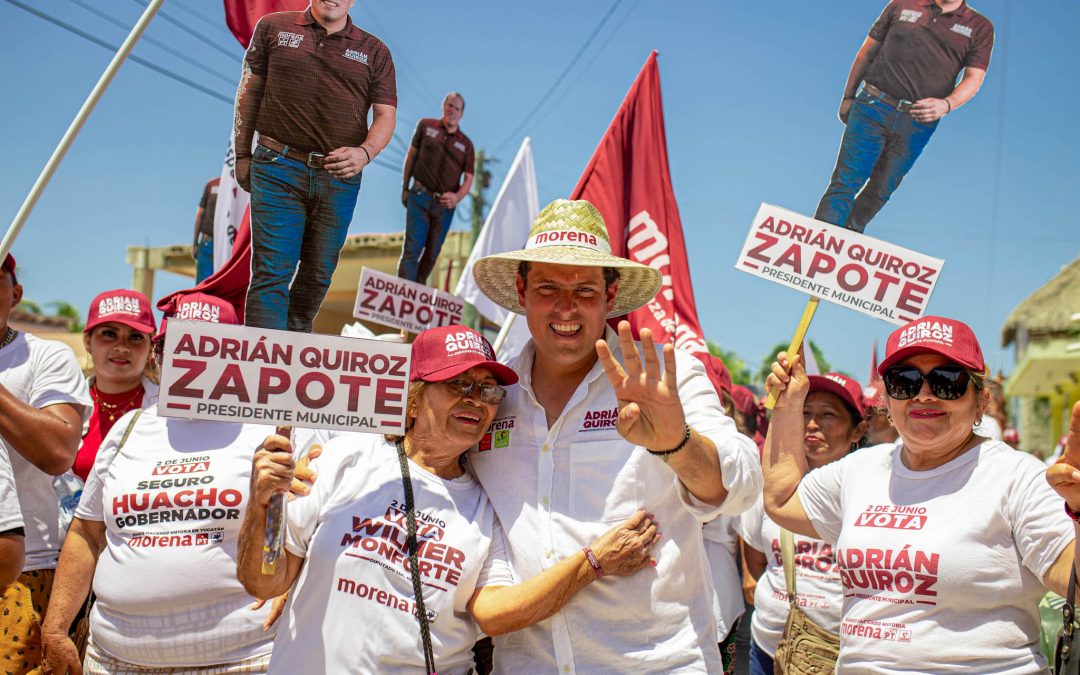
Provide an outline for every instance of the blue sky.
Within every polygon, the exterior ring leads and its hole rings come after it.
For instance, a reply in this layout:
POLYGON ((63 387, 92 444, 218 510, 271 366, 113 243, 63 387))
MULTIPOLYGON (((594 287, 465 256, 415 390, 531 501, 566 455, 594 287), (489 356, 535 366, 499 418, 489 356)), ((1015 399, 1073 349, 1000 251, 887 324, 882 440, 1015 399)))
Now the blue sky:
MULTIPOLYGON (((885 1, 831 0, 827 3, 621 0, 577 64, 524 130, 533 139, 542 203, 569 193, 650 49, 659 49, 673 183, 681 212, 702 326, 707 337, 756 364, 772 345, 790 338, 806 296, 734 270, 733 265, 760 201, 811 214, 831 172, 842 129, 834 114, 853 55, 885 1)), ((1075 73, 1080 72, 1080 2, 1055 2, 1038 13, 1008 0, 981 0, 973 4, 996 24, 998 39, 986 82, 974 101, 943 121, 924 155, 867 233, 947 261, 929 312, 963 319, 974 326, 992 368, 1011 368, 1013 353, 1000 347, 1000 326, 1013 307, 1080 253, 1080 228, 1070 206, 1080 183, 1080 125, 1076 120, 1075 73)), ((130 62, 124 65, 39 202, 15 247, 27 296, 40 303, 66 299, 84 310, 97 291, 131 284, 125 247, 188 243, 201 186, 219 170, 231 125, 231 105, 130 62)), ((455 3, 360 0, 352 12, 355 21, 388 42, 398 66, 400 106, 395 148, 407 144, 417 118, 438 115, 442 93, 460 89, 468 101, 461 128, 502 162, 495 165, 492 198, 521 138, 512 134, 612 7, 611 0, 524 2, 477 0, 455 3)), ((0 69, 0 107, 5 151, 0 188, 0 216, 6 228, 67 125, 109 60, 110 52, 1 0, 0 19, 7 28, 0 69)), ((243 50, 225 29, 220 0, 165 0, 164 11, 206 39, 202 41, 159 15, 146 34, 219 74, 213 75, 147 42, 133 52, 231 99, 243 50)), ((824 303, 809 333, 835 365, 864 379, 872 340, 883 344, 891 325, 824 303)), ((130 27, 141 12, 140 0, 47 0, 30 4, 109 43, 119 44, 126 32, 80 6, 89 5, 130 27)), ((400 173, 373 167, 366 174, 351 233, 401 230, 400 173)), ((187 286, 183 278, 158 275, 156 295, 187 286)))

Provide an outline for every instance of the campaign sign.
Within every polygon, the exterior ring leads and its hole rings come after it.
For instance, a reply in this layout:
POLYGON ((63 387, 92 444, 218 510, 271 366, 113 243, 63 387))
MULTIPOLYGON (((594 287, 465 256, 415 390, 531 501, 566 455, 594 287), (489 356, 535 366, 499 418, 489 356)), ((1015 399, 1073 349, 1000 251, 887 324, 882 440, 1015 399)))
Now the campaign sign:
POLYGON ((460 297, 414 282, 364 267, 361 277, 353 316, 413 333, 418 333, 428 328, 460 323, 465 303, 460 297))
POLYGON ((944 261, 921 254, 857 232, 839 227, 762 202, 735 267, 740 270, 893 323, 902 325, 924 314, 932 292, 938 280, 944 261))
POLYGON ((158 414, 173 417, 378 433, 403 433, 410 364, 410 345, 371 340, 273 330, 207 322, 170 320, 166 332, 158 414))

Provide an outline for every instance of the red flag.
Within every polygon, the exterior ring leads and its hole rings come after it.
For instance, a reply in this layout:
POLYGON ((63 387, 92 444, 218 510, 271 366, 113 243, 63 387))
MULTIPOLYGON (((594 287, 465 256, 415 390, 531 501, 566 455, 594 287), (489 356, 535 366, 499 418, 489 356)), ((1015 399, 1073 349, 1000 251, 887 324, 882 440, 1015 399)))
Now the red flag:
POLYGON ((867 382, 872 385, 880 380, 880 377, 877 372, 878 368, 878 349, 876 340, 873 341, 870 371, 867 382))
POLYGON ((266 14, 283 11, 303 11, 310 3, 306 0, 224 0, 225 13, 227 26, 243 47, 247 48, 257 23, 266 14))
POLYGON ((200 292, 220 298, 232 304, 239 319, 243 322, 247 291, 250 280, 251 241, 250 226, 250 209, 244 215, 233 246, 232 254, 227 262, 215 273, 193 288, 175 292, 160 299, 156 306, 168 317, 173 313, 177 300, 182 296, 195 292, 200 292))
POLYGON ((657 341, 667 341, 702 358, 709 355, 698 319, 679 214, 670 178, 657 56, 653 50, 631 87, 573 192, 571 199, 587 199, 600 211, 607 225, 613 253, 660 270, 664 276, 660 291, 649 304, 627 316, 635 335, 644 327, 650 328, 657 341))

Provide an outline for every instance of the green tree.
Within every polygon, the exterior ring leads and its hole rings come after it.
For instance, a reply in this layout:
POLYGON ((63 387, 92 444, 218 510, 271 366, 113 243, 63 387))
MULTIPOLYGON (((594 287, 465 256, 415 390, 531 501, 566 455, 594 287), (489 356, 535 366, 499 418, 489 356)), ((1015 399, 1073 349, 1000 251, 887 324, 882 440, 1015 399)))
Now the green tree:
POLYGON ((75 306, 68 302, 64 301, 52 301, 45 305, 54 309, 54 315, 60 317, 66 318, 72 320, 69 328, 69 332, 76 333, 82 332, 84 327, 79 310, 75 306))
POLYGON ((20 311, 39 316, 43 314, 41 306, 37 303, 31 300, 24 298, 16 308, 20 311))
POLYGON ((731 375, 733 383, 737 385, 749 385, 751 382, 751 373, 744 359, 739 356, 733 351, 724 349, 718 344, 711 341, 707 341, 707 345, 709 353, 720 358, 728 369, 731 375))
MULTIPOLYGON (((763 360, 761 366, 755 375, 756 382, 763 385, 766 379, 771 372, 771 367, 777 356, 782 351, 786 351, 790 345, 786 342, 775 345, 766 356, 763 360)), ((823 351, 818 347, 814 341, 810 340, 808 342, 821 373, 832 372, 832 368, 829 362, 825 357, 823 351)))

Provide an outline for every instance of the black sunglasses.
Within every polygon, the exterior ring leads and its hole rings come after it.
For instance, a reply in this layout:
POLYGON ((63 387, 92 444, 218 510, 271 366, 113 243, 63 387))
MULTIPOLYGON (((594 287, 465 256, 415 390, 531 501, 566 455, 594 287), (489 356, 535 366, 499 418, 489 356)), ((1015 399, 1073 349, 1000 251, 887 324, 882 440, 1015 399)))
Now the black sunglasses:
POLYGON ((886 392, 890 398, 898 400, 908 400, 917 395, 921 389, 924 381, 927 381, 934 396, 944 400, 956 400, 963 396, 967 389, 970 379, 970 373, 964 368, 957 365, 946 365, 937 367, 924 374, 915 367, 908 365, 897 365, 886 370, 882 377, 886 392))
POLYGON ((485 403, 492 404, 497 404, 501 402, 506 394, 506 390, 502 387, 496 384, 484 384, 480 382, 471 381, 463 379, 456 379, 442 382, 448 389, 462 397, 468 397, 475 389, 479 389, 480 400, 485 403))

